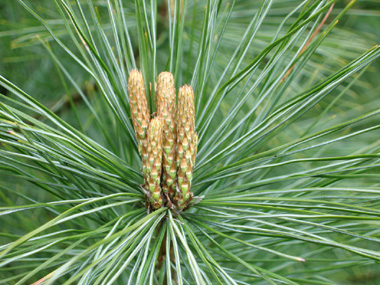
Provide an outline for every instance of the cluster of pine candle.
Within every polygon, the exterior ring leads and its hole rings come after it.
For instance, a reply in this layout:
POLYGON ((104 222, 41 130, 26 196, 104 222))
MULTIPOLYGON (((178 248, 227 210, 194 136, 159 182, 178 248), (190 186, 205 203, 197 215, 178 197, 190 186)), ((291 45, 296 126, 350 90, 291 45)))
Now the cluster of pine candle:
POLYGON ((128 90, 133 124, 138 143, 138 147, 142 160, 144 180, 144 188, 148 206, 154 210, 164 206, 181 211, 187 208, 193 196, 190 188, 197 149, 198 137, 195 131, 195 118, 194 95, 192 87, 187 85, 180 87, 177 99, 173 75, 169 72, 161 72, 157 78, 155 94, 156 113, 151 116, 149 110, 142 73, 137 70, 132 70, 129 75, 128 84, 128 90))

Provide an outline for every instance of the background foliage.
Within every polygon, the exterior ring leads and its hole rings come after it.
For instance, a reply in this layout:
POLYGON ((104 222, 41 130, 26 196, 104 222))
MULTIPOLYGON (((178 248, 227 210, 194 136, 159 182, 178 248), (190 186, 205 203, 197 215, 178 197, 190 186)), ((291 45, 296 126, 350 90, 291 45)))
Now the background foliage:
POLYGON ((379 48, 374 46, 379 40, 379 1, 337 1, 329 14, 333 1, 183 1, 187 9, 173 11, 162 1, 14 1, 1 3, 0 47, 1 66, 0 138, 1 142, 0 183, 0 284, 30 284, 48 275, 50 282, 82 284, 112 283, 117 284, 135 283, 224 284, 311 283, 320 284, 377 284, 379 277, 379 123, 380 102, 378 98, 379 48), (196 92, 197 130, 201 138, 193 187, 198 203, 180 217, 174 217, 165 209, 147 215, 139 186, 142 182, 140 163, 129 115, 126 82, 128 72, 135 67, 141 68, 149 85, 161 70, 169 70, 175 74, 177 87, 190 82, 196 92), (319 26, 326 14, 330 15, 319 31, 319 26))

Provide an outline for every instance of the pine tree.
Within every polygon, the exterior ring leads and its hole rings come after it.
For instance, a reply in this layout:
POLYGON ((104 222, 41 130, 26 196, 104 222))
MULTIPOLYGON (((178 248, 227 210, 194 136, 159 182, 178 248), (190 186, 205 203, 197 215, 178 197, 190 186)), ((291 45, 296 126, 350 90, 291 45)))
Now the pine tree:
POLYGON ((1 4, 0 47, 2 52, 0 70, 0 284, 344 284, 374 282, 379 271, 379 174, 380 144, 378 138, 380 107, 377 88, 380 48, 372 42, 377 33, 374 1, 204 1, 200 0, 142 1, 16 0, 1 4))

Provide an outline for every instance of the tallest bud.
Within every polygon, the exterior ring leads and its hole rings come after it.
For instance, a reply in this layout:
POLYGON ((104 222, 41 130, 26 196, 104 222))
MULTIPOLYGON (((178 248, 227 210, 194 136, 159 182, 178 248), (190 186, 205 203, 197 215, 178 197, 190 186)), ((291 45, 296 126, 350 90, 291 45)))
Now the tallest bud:
POLYGON ((139 151, 144 160, 144 158, 146 151, 146 139, 147 131, 149 124, 150 115, 145 92, 144 80, 142 74, 137 70, 131 70, 128 80, 128 89, 130 104, 132 118, 133 124, 137 138, 139 151))
POLYGON ((173 75, 169 72, 163 72, 158 75, 157 84, 156 100, 157 108, 157 113, 160 118, 162 118, 163 124, 163 171, 162 190, 171 197, 173 197, 175 193, 176 169, 176 163, 175 159, 176 153, 176 124, 175 120, 176 114, 176 95, 173 75))

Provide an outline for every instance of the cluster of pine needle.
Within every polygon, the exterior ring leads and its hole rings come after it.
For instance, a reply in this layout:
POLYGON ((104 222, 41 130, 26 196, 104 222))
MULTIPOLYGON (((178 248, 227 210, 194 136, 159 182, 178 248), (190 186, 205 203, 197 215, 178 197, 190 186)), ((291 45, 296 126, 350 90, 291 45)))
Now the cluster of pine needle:
POLYGON ((169 72, 161 72, 157 78, 155 95, 156 111, 151 117, 149 110, 145 90, 143 74, 137 70, 132 70, 129 75, 128 88, 132 120, 138 143, 138 147, 142 160, 144 180, 145 182, 143 186, 147 199, 147 206, 153 210, 166 206, 177 211, 181 211, 187 208, 193 197, 191 190, 192 175, 197 151, 198 137, 195 131, 195 118, 194 93, 191 86, 185 85, 179 88, 177 99, 173 75, 169 72))

